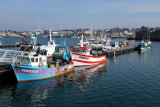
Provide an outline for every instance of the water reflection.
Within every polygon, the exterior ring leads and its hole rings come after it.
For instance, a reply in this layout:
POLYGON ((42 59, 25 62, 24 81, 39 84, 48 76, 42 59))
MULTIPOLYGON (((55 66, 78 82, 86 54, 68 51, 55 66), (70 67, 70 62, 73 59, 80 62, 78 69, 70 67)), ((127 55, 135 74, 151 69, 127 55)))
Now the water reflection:
POLYGON ((64 76, 54 78, 46 80, 40 81, 28 82, 22 83, 18 83, 17 86, 16 91, 13 97, 20 101, 21 102, 29 104, 32 104, 36 102, 36 103, 46 99, 54 94, 55 94, 60 91, 60 93, 66 92, 64 91, 68 89, 64 88, 68 85, 74 88, 72 85, 74 84, 78 84, 79 87, 82 91, 85 84, 86 84, 90 82, 89 78, 90 79, 93 75, 96 75, 96 71, 98 73, 102 73, 102 74, 106 71, 105 66, 106 68, 106 63, 101 63, 96 65, 84 67, 78 67, 74 69, 74 72, 72 72, 64 76), (49 94, 52 93, 52 95, 49 94))
POLYGON ((6 84, 4 85, 0 84, 0 105, 4 105, 3 104, 5 100, 5 104, 10 105, 16 105, 18 100, 18 104, 29 105, 35 105, 39 104, 40 106, 44 106, 44 101, 49 100, 47 99, 54 97, 52 98, 56 101, 58 100, 53 98, 59 94, 65 94, 65 92, 68 96, 68 91, 72 90, 76 87, 75 86, 79 88, 81 92, 84 90, 84 87, 86 84, 93 83, 92 79, 97 80, 94 78, 100 78, 105 75, 106 69, 106 63, 101 63, 99 64, 91 66, 81 67, 79 67, 75 68, 73 72, 67 74, 59 77, 49 79, 40 81, 27 82, 21 83, 14 83, 6 84))
POLYGON ((102 63, 96 64, 96 65, 81 67, 76 67, 74 68, 74 72, 71 76, 70 74, 70 81, 75 82, 78 84, 80 89, 82 90, 83 87, 88 83, 90 83, 90 79, 92 76, 96 76, 96 74, 99 75, 99 74, 104 75, 104 74, 106 71, 106 62, 104 62, 102 63))
POLYGON ((142 62, 147 62, 150 54, 152 52, 149 50, 139 50, 138 53, 142 62))
POLYGON ((46 99, 50 96, 49 93, 50 92, 49 89, 53 89, 51 90, 53 91, 55 87, 63 85, 62 82, 64 82, 66 77, 70 74, 68 74, 66 75, 60 76, 58 77, 45 80, 39 81, 28 82, 22 83, 18 83, 17 86, 16 93, 14 97, 22 101, 22 102, 26 102, 27 104, 36 102, 40 102, 45 99, 46 99))
POLYGON ((138 50, 138 53, 141 54, 146 54, 151 52, 151 50, 138 50))

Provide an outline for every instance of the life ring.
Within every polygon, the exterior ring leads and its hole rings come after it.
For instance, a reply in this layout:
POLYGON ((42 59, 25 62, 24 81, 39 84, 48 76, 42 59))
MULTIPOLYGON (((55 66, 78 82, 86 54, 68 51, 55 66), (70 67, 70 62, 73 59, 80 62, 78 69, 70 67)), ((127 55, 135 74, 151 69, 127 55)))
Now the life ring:
POLYGON ((43 62, 39 62, 39 67, 42 68, 43 66, 43 62))

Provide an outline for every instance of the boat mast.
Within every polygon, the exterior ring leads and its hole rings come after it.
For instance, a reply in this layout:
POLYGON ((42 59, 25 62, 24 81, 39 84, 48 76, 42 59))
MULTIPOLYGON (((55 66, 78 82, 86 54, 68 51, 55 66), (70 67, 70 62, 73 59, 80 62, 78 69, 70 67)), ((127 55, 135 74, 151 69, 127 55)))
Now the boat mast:
POLYGON ((149 42, 150 40, 150 28, 149 30, 149 42))
POLYGON ((34 45, 33 52, 37 51, 36 50, 36 46, 38 37, 40 33, 40 30, 36 30, 36 37, 34 43, 34 45))
POLYGON ((93 30, 91 29, 90 35, 90 39, 93 39, 93 30))
POLYGON ((51 29, 49 31, 49 38, 48 45, 52 45, 50 44, 54 41, 52 41, 51 29))
POLYGON ((148 33, 149 35, 148 29, 147 27, 147 42, 149 40, 148 35, 149 37, 148 33))
POLYGON ((80 46, 83 47, 84 46, 83 43, 83 31, 82 33, 82 38, 81 36, 80 46))

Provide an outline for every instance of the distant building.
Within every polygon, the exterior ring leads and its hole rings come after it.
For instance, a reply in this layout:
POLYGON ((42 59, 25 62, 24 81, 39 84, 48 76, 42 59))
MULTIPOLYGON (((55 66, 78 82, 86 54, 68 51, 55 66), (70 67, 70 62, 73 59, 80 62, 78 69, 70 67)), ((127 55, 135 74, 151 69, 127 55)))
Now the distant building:
POLYGON ((49 35, 49 30, 44 30, 44 35, 49 35))
POLYGON ((56 37, 61 35, 58 33, 60 32, 55 31, 54 32, 53 30, 52 35, 56 37))
POLYGON ((61 37, 66 36, 73 36, 73 32, 69 30, 60 30, 59 32, 60 36, 63 36, 61 37))
POLYGON ((0 32, 0 36, 5 36, 7 34, 5 32, 1 31, 0 32))
POLYGON ((141 40, 145 38, 148 38, 152 41, 160 41, 160 28, 156 27, 158 28, 148 28, 143 26, 139 29, 136 29, 135 34, 136 35, 135 39, 137 40, 141 40))

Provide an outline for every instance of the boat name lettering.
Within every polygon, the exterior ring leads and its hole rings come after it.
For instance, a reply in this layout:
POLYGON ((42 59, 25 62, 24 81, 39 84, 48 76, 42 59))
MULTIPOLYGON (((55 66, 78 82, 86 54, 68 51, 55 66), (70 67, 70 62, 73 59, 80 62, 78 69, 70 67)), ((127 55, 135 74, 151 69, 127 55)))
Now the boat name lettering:
POLYGON ((33 73, 38 73, 40 71, 36 70, 29 70, 23 69, 20 71, 24 72, 33 73))
POLYGON ((90 59, 88 57, 84 56, 79 56, 79 58, 84 59, 90 59))

